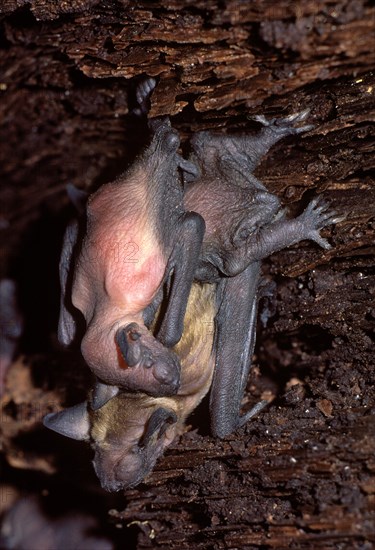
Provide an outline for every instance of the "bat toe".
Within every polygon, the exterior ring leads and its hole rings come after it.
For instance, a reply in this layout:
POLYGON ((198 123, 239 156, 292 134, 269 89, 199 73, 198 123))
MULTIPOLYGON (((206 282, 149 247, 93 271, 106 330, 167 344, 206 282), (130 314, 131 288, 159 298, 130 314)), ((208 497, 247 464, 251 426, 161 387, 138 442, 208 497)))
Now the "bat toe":
POLYGON ((180 370, 179 365, 175 364, 167 363, 160 363, 156 365, 154 372, 155 379, 165 388, 163 392, 164 395, 168 394, 171 395, 175 394, 178 390, 180 385, 180 370))

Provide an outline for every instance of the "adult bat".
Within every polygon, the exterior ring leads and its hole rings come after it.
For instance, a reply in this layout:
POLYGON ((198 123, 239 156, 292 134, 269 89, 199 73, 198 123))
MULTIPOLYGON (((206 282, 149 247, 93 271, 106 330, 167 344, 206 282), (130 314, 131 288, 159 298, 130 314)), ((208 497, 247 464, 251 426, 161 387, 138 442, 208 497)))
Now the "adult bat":
MULTIPOLYGON (((185 210, 198 212, 205 219, 206 231, 199 257, 195 259, 195 281, 185 319, 186 335, 195 330, 207 340, 207 331, 215 318, 214 370, 210 401, 212 432, 221 437, 243 424, 262 407, 262 402, 241 418, 240 406, 248 375, 255 338, 255 323, 260 260, 275 251, 304 239, 312 239, 325 248, 330 245, 319 234, 320 228, 338 221, 336 214, 328 211, 326 203, 315 199, 298 218, 289 221, 281 211, 279 200, 266 189, 251 173, 271 146, 286 135, 297 134, 311 127, 294 127, 306 119, 308 111, 287 118, 268 121, 262 117, 256 117, 263 127, 258 135, 241 137, 219 136, 204 132, 196 135, 192 141, 192 153, 187 164, 180 162, 178 166, 184 171, 185 187, 185 210), (200 299, 200 308, 196 307, 195 296, 201 283, 215 293, 215 305, 208 323, 203 321, 206 304, 200 299)), ((177 396, 168 399, 156 398, 122 392, 111 399, 106 390, 94 391, 92 401, 47 417, 45 425, 59 432, 78 439, 91 439, 95 452, 94 464, 103 485, 110 490, 137 484, 151 469, 186 417, 209 389, 209 383, 199 383, 187 402, 184 398, 187 379, 201 380, 202 371, 210 381, 212 373, 212 363, 199 353, 199 341, 191 340, 190 347, 175 348, 182 362, 182 381, 177 396)), ((167 297, 169 310, 183 312, 185 295, 180 303, 178 292, 167 297)), ((174 177, 178 178, 177 168, 174 177)))

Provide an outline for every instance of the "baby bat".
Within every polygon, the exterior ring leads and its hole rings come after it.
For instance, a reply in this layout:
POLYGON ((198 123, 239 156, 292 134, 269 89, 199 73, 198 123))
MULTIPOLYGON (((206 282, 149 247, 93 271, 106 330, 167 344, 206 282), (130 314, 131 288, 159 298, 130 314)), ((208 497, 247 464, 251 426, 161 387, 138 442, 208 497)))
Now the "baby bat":
POLYGON ((77 309, 84 315, 86 328, 81 344, 82 354, 91 370, 102 382, 128 390, 145 392, 155 396, 176 394, 180 381, 180 365, 177 355, 169 348, 180 339, 183 328, 183 317, 201 246, 204 230, 204 221, 197 213, 184 211, 182 184, 177 176, 179 166, 188 166, 188 162, 178 155, 179 138, 168 121, 155 121, 153 137, 149 146, 128 171, 113 182, 103 186, 88 199, 86 211, 86 231, 81 244, 78 238, 78 222, 72 223, 66 231, 60 263, 60 275, 62 295, 58 335, 61 343, 68 345, 75 339, 77 309), (169 286, 173 311, 167 305, 157 340, 145 324, 146 311, 149 306, 153 312, 157 309, 161 290, 172 272, 174 277, 169 286))
MULTIPOLYGON (((64 411, 46 416, 45 424, 59 433, 78 439, 91 439, 95 452, 94 464, 102 485, 110 490, 135 485, 150 472, 157 458, 171 441, 187 416, 209 389, 212 372, 212 361, 215 362, 210 402, 212 431, 215 435, 223 437, 244 423, 265 404, 261 403, 240 417, 240 406, 246 383, 255 339, 255 323, 260 260, 272 253, 303 239, 311 239, 326 248, 330 245, 319 234, 320 229, 339 220, 335 213, 328 211, 326 203, 314 199, 298 218, 289 220, 281 210, 279 201, 251 173, 271 146, 286 135, 297 134, 310 128, 293 126, 307 119, 308 111, 287 118, 268 121, 262 117, 256 117, 263 127, 258 135, 241 137, 219 136, 206 132, 197 133, 192 142, 192 153, 187 164, 180 162, 179 167, 184 172, 185 186, 184 209, 198 212, 205 219, 206 229, 203 244, 196 262, 195 279, 186 313, 181 343, 174 347, 182 363, 182 376, 180 388, 176 396, 168 398, 146 396, 121 392, 114 398, 104 389, 104 398, 96 399, 96 389, 93 395, 94 406, 85 403, 64 411), (207 342, 207 332, 215 319, 214 358, 204 364, 204 355, 196 351, 200 341, 191 340, 189 348, 183 344, 186 335, 195 329, 207 342), (203 320, 206 305, 201 300, 199 309, 194 305, 200 282, 214 293, 215 305, 208 324, 203 320), (191 387, 191 380, 197 380, 194 391, 186 401, 186 387, 191 387), (202 372, 206 374, 206 384, 200 383, 202 372)), ((184 303, 179 303, 179 294, 167 296, 170 310, 184 311, 184 303)), ((168 325, 164 324, 160 333, 165 343, 170 344, 176 336, 168 334, 168 325)))
POLYGON ((251 136, 222 136, 207 132, 197 133, 191 141, 192 151, 189 159, 197 168, 198 176, 185 175, 185 209, 199 212, 205 220, 206 228, 195 279, 202 281, 217 282, 217 299, 218 311, 215 321, 215 367, 210 396, 211 426, 214 435, 222 437, 230 433, 243 424, 258 411, 262 404, 257 405, 241 418, 239 413, 250 367, 255 341, 256 308, 260 261, 275 252, 305 239, 313 240, 324 248, 330 248, 329 243, 320 236, 319 230, 342 219, 321 199, 313 199, 302 214, 294 219, 288 219, 281 209, 279 199, 268 191, 252 173, 262 158, 274 144, 285 136, 298 134, 312 128, 311 126, 294 126, 306 120, 309 110, 285 118, 268 120, 261 116, 254 117, 263 125, 259 133, 251 136))

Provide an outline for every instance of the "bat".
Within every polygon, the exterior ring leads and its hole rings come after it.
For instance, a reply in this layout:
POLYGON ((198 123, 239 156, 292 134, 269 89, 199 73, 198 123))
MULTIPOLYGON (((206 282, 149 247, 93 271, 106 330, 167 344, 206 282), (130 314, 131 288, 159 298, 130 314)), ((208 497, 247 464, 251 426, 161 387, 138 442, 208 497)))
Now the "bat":
MULTIPOLYGON (((311 126, 295 126, 307 120, 308 110, 282 119, 267 120, 261 116, 255 118, 262 126, 261 131, 255 136, 217 136, 210 132, 200 132, 193 137, 191 144, 192 151, 188 161, 176 163, 173 177, 179 181, 179 169, 184 179, 184 211, 198 213, 205 221, 205 232, 194 263, 194 279, 186 278, 182 287, 192 292, 186 310, 186 293, 167 292, 165 296, 174 320, 173 311, 186 312, 184 324, 178 326, 173 336, 184 343, 184 335, 198 330, 207 342, 207 325, 203 318, 206 305, 200 300, 200 308, 196 307, 197 290, 209 286, 214 294, 214 304, 209 323, 215 323, 212 360, 206 362, 197 349, 198 341, 190 341, 190 347, 175 345, 173 349, 182 364, 180 388, 174 397, 152 396, 108 389, 106 385, 95 388, 91 401, 46 417, 45 424, 56 431, 77 439, 91 439, 95 452, 94 465, 103 486, 111 490, 136 485, 151 471, 157 459, 181 428, 185 419, 211 386, 210 403, 212 433, 222 438, 246 422, 264 406, 264 402, 259 403, 243 416, 239 412, 245 388, 255 341, 255 329, 258 286, 261 260, 276 251, 305 239, 313 240, 326 249, 330 244, 320 236, 320 229, 342 219, 323 201, 315 198, 300 216, 289 220, 281 209, 279 199, 270 193, 252 174, 260 160, 275 143, 287 135, 296 135, 311 128, 311 126), (201 371, 210 379, 209 384, 199 385, 187 403, 179 398, 186 393, 186 379, 201 380, 201 371), (116 481, 112 480, 117 466, 116 481)), ((165 322, 158 334, 165 347, 173 342, 168 333, 169 327, 165 322)))
POLYGON ((157 460, 175 437, 183 431, 185 419, 196 407, 209 390, 214 369, 213 341, 214 335, 213 329, 216 312, 216 300, 215 285, 207 284, 193 283, 188 302, 184 330, 181 340, 173 349, 181 361, 181 382, 177 395, 157 397, 138 392, 118 392, 98 408, 92 404, 96 392, 95 388, 88 401, 56 413, 51 413, 45 417, 44 424, 49 428, 63 435, 77 440, 90 441, 94 452, 93 465, 103 487, 110 492, 137 485, 151 472, 157 460))
MULTIPOLYGON (((180 361, 171 348, 181 337, 186 306, 204 233, 204 221, 200 215, 184 210, 181 180, 176 175, 180 166, 189 167, 189 163, 177 153, 180 141, 177 132, 170 127, 169 121, 162 120, 155 123, 151 143, 130 169, 115 181, 102 187, 87 200, 85 233, 81 243, 79 239, 79 225, 77 221, 69 225, 65 234, 60 263, 61 303, 58 336, 61 343, 68 345, 77 337, 77 312, 83 315, 86 327, 81 343, 81 352, 90 369, 104 385, 116 386, 130 391, 141 391, 154 396, 175 394, 180 384, 180 361), (170 296, 156 339, 148 327, 160 303, 166 285, 170 296)), ((98 406, 102 403, 97 392, 98 406)))
POLYGON ((252 174, 262 158, 274 144, 286 136, 299 134, 311 129, 311 125, 295 126, 305 121, 310 111, 306 110, 284 118, 267 120, 263 115, 254 118, 262 125, 258 134, 241 136, 217 135, 210 132, 200 132, 194 136, 191 143, 192 149, 189 160, 196 166, 199 175, 192 178, 189 173, 185 173, 185 207, 201 214, 205 221, 206 228, 195 279, 202 281, 216 282, 218 312, 216 318, 215 355, 215 367, 210 396, 211 426, 214 436, 223 437, 245 423, 263 407, 262 403, 258 404, 245 415, 240 417, 240 407, 248 376, 255 342, 257 295, 261 260, 275 252, 305 239, 313 240, 325 249, 330 248, 329 242, 320 236, 320 229, 343 219, 320 198, 313 199, 302 214, 294 219, 288 219, 277 198, 252 174))

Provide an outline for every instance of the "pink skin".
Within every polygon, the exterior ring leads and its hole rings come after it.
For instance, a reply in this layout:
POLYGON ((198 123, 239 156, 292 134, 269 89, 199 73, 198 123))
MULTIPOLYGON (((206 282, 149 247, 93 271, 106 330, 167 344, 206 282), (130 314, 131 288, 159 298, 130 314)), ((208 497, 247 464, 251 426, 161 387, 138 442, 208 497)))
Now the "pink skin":
POLYGON ((82 354, 91 369, 102 381, 134 390, 141 390, 152 395, 173 394, 179 387, 179 362, 174 353, 160 344, 144 324, 142 313, 153 300, 163 281, 167 260, 160 249, 151 224, 143 221, 149 219, 147 194, 141 174, 136 174, 126 182, 127 190, 125 202, 121 181, 113 182, 102 187, 90 198, 87 209, 87 231, 75 269, 72 294, 73 305, 82 312, 87 324, 86 332, 81 345, 82 354), (137 324, 143 359, 136 365, 128 365, 116 342, 116 335, 119 329, 125 329, 131 323, 137 324))

